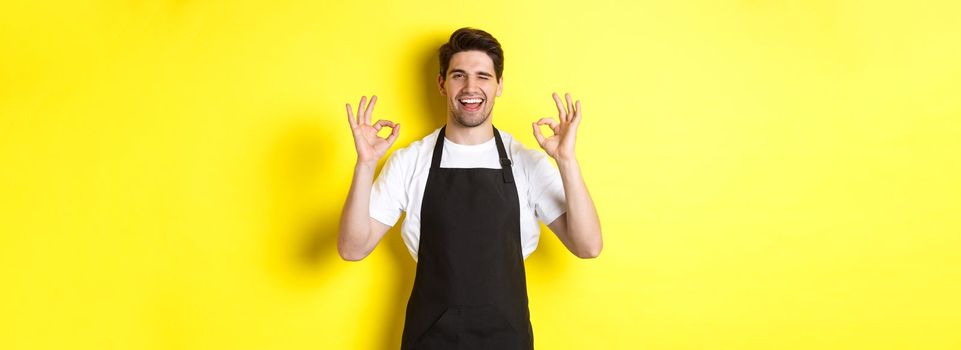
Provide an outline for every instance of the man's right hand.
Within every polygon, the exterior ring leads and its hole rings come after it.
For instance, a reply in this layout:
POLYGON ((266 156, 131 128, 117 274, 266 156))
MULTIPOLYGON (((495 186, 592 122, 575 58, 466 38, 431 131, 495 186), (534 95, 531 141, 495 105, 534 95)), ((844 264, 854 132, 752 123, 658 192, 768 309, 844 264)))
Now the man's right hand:
POLYGON ((348 103, 346 106, 348 117, 352 132, 358 157, 358 163, 375 164, 379 159, 385 155, 387 151, 393 144, 399 134, 400 124, 387 120, 379 120, 375 123, 371 124, 373 110, 377 99, 375 94, 366 106, 366 96, 362 96, 357 111, 356 118, 354 117, 351 105, 348 103), (385 138, 377 136, 378 131, 386 126, 392 129, 391 134, 385 138))
POLYGON ((353 135, 358 156, 358 162, 355 167, 353 180, 341 217, 338 238, 338 251, 343 260, 354 261, 360 260, 369 255, 391 226, 381 223, 370 216, 370 199, 375 168, 380 158, 384 156, 399 134, 400 125, 388 120, 380 120, 371 125, 371 117, 377 96, 372 96, 369 104, 365 106, 366 95, 360 101, 355 119, 350 103, 346 105, 348 118, 353 135), (393 130, 387 138, 378 137, 377 132, 385 126, 393 130))

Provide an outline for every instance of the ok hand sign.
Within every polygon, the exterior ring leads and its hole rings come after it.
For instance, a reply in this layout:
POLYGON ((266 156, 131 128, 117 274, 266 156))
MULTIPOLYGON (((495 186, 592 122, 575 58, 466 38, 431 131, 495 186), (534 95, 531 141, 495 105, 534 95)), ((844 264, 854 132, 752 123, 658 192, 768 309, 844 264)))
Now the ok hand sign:
POLYGON ((371 124, 371 118, 377 98, 375 94, 371 98, 369 103, 365 108, 366 96, 362 96, 357 111, 357 117, 355 120, 350 103, 346 105, 348 117, 352 132, 358 157, 358 162, 369 163, 376 163, 386 152, 392 145, 399 134, 400 124, 387 120, 379 120, 375 123, 371 124), (384 138, 377 136, 378 131, 387 126, 393 130, 388 137, 384 138))
POLYGON ((567 108, 555 91, 552 95, 558 109, 560 123, 552 118, 543 118, 532 124, 534 135, 541 148, 545 150, 548 155, 552 157, 557 161, 564 161, 575 160, 575 141, 577 128, 581 118, 581 112, 580 101, 573 102, 569 93, 565 94, 567 108), (546 137, 540 132, 540 125, 547 125, 553 130, 553 135, 546 137))

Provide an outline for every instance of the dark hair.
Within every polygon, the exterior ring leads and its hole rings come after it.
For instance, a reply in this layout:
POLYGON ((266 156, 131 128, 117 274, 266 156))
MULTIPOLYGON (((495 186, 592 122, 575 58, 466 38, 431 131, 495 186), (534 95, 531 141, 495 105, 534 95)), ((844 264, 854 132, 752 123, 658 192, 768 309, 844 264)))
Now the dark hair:
POLYGON ((456 53, 466 51, 476 50, 484 52, 492 59, 495 71, 495 78, 499 79, 502 75, 503 71, 503 51, 499 42, 490 34, 482 30, 468 27, 458 29, 450 35, 449 42, 442 45, 439 49, 440 75, 446 79, 446 75, 449 65, 450 60, 456 53))

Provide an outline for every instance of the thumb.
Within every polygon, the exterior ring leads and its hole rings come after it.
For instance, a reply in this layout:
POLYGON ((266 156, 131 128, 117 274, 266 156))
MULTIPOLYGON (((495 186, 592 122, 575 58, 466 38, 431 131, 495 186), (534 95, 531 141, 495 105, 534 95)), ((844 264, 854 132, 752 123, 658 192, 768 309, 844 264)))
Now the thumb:
POLYGON ((389 146, 392 146, 395 141, 399 135, 400 129, 400 123, 396 123, 392 128, 392 132, 391 133, 386 140, 387 141, 389 146))
POLYGON ((532 123, 533 131, 535 137, 538 143, 542 145, 545 139, 537 123, 535 122, 536 123, 532 123))

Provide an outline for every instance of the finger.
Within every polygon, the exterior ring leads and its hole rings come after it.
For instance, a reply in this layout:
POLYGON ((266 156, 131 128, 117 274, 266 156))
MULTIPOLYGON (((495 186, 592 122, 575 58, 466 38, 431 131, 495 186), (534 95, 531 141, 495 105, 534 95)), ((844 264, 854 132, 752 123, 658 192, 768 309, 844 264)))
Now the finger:
POLYGON ((568 117, 568 121, 573 118, 574 114, 574 105, 572 101, 572 99, 569 93, 565 93, 565 97, 567 104, 566 103, 568 114, 567 112, 568 117))
POLYGON ((555 134, 557 134, 560 125, 557 121, 552 118, 542 118, 536 123, 539 125, 548 125, 554 133, 555 134))
POLYGON ((399 123, 397 124, 392 126, 392 130, 391 134, 387 137, 386 141, 388 142, 388 148, 391 146, 399 135, 400 124, 399 123))
POLYGON ((575 103, 575 112, 573 120, 574 124, 579 122, 581 118, 582 108, 579 100, 578 99, 575 103))
POLYGON ((544 117, 546 118, 542 118, 535 123, 538 125, 547 125, 553 130, 555 134, 558 132, 559 123, 555 120, 552 118, 548 118, 544 117))
POLYGON ((537 121, 537 124, 542 125, 547 124, 553 126, 558 124, 558 122, 552 118, 548 117, 544 117, 546 118, 542 118, 537 121))
POLYGON ((359 103, 358 107, 357 116, 357 120, 358 124, 362 124, 365 125, 370 124, 363 120, 364 116, 364 106, 366 102, 366 96, 362 96, 359 103))
POLYGON ((352 129, 357 127, 357 124, 353 116, 352 109, 349 103, 347 105, 346 103, 346 108, 348 116, 348 120, 352 129))
POLYGON ((366 108, 365 113, 365 119, 367 124, 371 123, 373 110, 377 100, 377 96, 373 94, 368 105, 366 108))
POLYGON ((552 96, 558 109, 558 114, 559 118, 562 122, 566 120, 566 114, 563 105, 559 96, 555 91, 552 95, 552 96))
POLYGON ((540 130, 539 125, 538 123, 532 123, 533 131, 535 137, 538 143, 539 144, 543 144, 545 138, 542 134, 540 130))
POLYGON ((378 120, 373 126, 378 131, 386 125, 387 126, 392 127, 390 128, 394 129, 396 124, 391 121, 387 120, 378 120))

